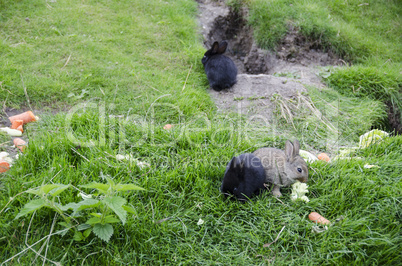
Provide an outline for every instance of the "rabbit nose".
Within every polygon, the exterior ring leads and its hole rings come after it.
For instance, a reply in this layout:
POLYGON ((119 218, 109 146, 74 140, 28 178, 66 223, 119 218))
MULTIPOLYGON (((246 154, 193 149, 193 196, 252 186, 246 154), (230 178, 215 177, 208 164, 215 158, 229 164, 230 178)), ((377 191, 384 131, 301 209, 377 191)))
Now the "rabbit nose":
POLYGON ((305 183, 307 182, 307 177, 303 177, 301 178, 297 178, 298 181, 305 183))

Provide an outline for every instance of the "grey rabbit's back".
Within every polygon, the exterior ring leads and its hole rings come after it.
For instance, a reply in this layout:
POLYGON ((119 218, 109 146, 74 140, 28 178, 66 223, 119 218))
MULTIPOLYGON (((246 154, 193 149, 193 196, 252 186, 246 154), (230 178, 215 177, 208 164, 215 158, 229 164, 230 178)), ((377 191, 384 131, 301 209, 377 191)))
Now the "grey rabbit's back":
POLYGON ((268 182, 274 184, 281 184, 284 182, 279 179, 284 175, 284 167, 286 160, 285 152, 282 150, 274 148, 261 148, 252 153, 259 158, 264 169, 266 174, 265 182, 268 182))

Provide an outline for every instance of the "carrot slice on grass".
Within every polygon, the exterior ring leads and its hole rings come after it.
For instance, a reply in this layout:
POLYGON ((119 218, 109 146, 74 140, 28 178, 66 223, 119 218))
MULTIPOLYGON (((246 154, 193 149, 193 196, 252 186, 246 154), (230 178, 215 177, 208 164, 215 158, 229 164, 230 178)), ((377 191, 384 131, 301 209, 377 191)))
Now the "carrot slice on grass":
POLYGON ((311 221, 324 225, 330 224, 330 221, 325 218, 318 213, 316 212, 311 212, 308 217, 311 221))
POLYGON ((15 146, 15 147, 19 148, 22 152, 24 151, 26 147, 26 143, 23 139, 19 138, 15 138, 13 141, 13 142, 15 146))
POLYGON ((33 113, 32 111, 28 111, 23 113, 9 117, 10 122, 13 123, 13 121, 18 120, 23 120, 23 124, 36 121, 37 119, 33 113))
POLYGON ((18 120, 13 120, 12 123, 13 124, 9 127, 12 129, 16 129, 20 126, 24 124, 24 121, 21 119, 16 119, 18 120))
POLYGON ((25 131, 23 129, 23 125, 21 125, 16 128, 16 129, 22 132, 25 131))
POLYGON ((174 126, 170 124, 166 124, 163 128, 163 129, 168 130, 169 130, 174 126))
POLYGON ((330 157, 325 153, 320 153, 317 157, 318 159, 324 161, 328 162, 330 161, 330 157))
POLYGON ((0 173, 8 171, 10 168, 10 166, 8 162, 4 161, 1 160, 0 163, 0 173))

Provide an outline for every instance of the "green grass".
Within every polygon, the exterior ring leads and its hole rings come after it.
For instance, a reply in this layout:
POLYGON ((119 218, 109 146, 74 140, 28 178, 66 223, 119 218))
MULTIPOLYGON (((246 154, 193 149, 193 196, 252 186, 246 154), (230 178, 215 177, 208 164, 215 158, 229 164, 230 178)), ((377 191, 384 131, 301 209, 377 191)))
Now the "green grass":
MULTIPOLYGON (((325 51, 330 50, 344 60, 353 64, 352 66, 334 69, 332 75, 327 79, 328 85, 348 96, 368 97, 376 100, 380 99, 389 106, 393 104, 393 109, 402 110, 402 82, 401 77, 402 63, 401 28, 401 2, 384 0, 380 1, 362 1, 358 0, 348 1, 290 1, 284 0, 276 1, 256 0, 240 1, 230 1, 234 7, 247 5, 250 10, 248 19, 254 30, 255 37, 259 45, 266 48, 274 49, 280 41, 291 29, 295 29, 318 47, 325 51)), ((400 113, 397 117, 401 123, 402 117, 400 113)))
MULTIPOLYGON (((139 147, 131 144, 141 140, 134 125, 125 125, 129 142, 123 151, 151 164, 150 168, 141 169, 131 163, 115 161, 116 148, 98 145, 90 148, 78 147, 65 137, 69 126, 63 119, 62 114, 55 117, 46 117, 41 121, 28 127, 28 133, 41 129, 31 139, 28 151, 2 179, 5 186, 2 193, 3 206, 14 195, 30 188, 49 182, 78 185, 92 181, 101 182, 100 173, 109 174, 117 182, 131 182, 145 188, 144 192, 126 193, 130 204, 138 214, 129 216, 126 226, 118 226, 109 245, 92 236, 86 243, 72 242, 69 235, 62 237, 55 235, 50 239, 48 258, 65 263, 124 263, 184 263, 253 264, 266 263, 265 258, 279 264, 330 263, 368 263, 391 264, 400 260, 401 237, 400 178, 402 137, 389 138, 379 145, 358 152, 357 156, 364 157, 364 161, 354 160, 328 164, 321 162, 310 165, 310 204, 294 203, 289 200, 289 189, 285 189, 282 203, 266 193, 249 203, 243 204, 224 199, 218 190, 225 165, 232 155, 256 148, 235 133, 232 139, 226 134, 215 136, 216 128, 226 128, 225 122, 218 123, 209 130, 192 134, 192 140, 175 135, 187 125, 180 126, 171 132, 155 129, 153 135, 149 132, 149 139, 139 147), (332 221, 342 216, 344 220, 318 235, 311 233, 313 224, 306 219, 310 211, 318 211, 332 221), (261 245, 274 241, 282 226, 286 226, 278 241, 266 249, 261 245), (364 163, 378 165, 382 168, 364 169, 364 163), (200 218, 205 221, 203 225, 196 225, 200 218), (47 133, 55 128, 57 132, 47 133), (167 218, 164 222, 154 223, 167 218)), ((23 194, 16 197, 1 214, 2 236, 0 242, 4 249, 2 260, 7 259, 24 249, 24 241, 30 219, 12 220, 31 195, 23 194)), ((33 217, 28 243, 33 243, 50 233, 54 213, 42 209, 33 217)), ((73 134, 96 138, 100 128, 93 124, 87 124, 94 114, 85 114, 73 118, 76 128, 73 134)), ((59 201, 64 204, 68 201, 78 201, 77 192, 68 191, 59 201)), ((284 139, 266 139, 258 145, 284 146, 284 139)), ((35 255, 29 251, 27 255, 19 256, 20 263, 31 263, 35 255)))
MULTIPOLYGON (((101 98, 108 107, 111 103, 116 112, 126 111, 130 108, 135 112, 143 112, 159 97, 158 103, 174 103, 186 114, 203 111, 209 112, 212 108, 212 103, 205 90, 194 88, 206 84, 198 57, 204 51, 196 34, 194 16, 197 7, 190 1, 176 1, 166 2, 162 5, 152 1, 113 1, 83 2, 75 1, 47 3, 39 1, 20 1, 11 3, 1 2, 0 29, 0 45, 1 53, 0 80, 2 84, 2 103, 10 107, 19 107, 22 103, 26 105, 30 104, 39 108, 49 107, 56 108, 59 104, 72 106, 78 101, 101 98), (24 18, 30 18, 28 23, 24 18), (196 105, 198 109, 192 107, 196 105)), ((160 113, 164 119, 168 117, 170 113, 160 113)))
MULTIPOLYGON (((359 101, 367 101, 367 99, 377 100, 381 101, 387 105, 386 109, 389 113, 390 107, 394 110, 402 110, 402 84, 401 75, 397 68, 388 67, 378 68, 374 66, 366 66, 358 65, 351 67, 337 69, 327 76, 325 79, 329 86, 335 89, 345 96, 352 97, 358 97, 359 101)), ((394 114, 401 124, 402 118, 402 113, 394 114)), ((386 129, 388 123, 382 123, 386 129)), ((392 129, 388 125, 388 129, 392 131, 392 129)))
MULTIPOLYGON (((327 140, 339 139, 337 145, 357 145, 359 135, 380 124, 384 116, 383 99, 371 99, 370 87, 361 99, 329 89, 309 88, 309 94, 316 107, 324 116, 316 116, 310 108, 292 114, 297 129, 279 119, 275 135, 270 128, 261 128, 234 114, 218 115, 206 89, 208 85, 200 60, 204 52, 196 27, 196 2, 188 0, 170 1, 48 1, 0 1, 0 60, 1 104, 7 108, 20 107, 38 109, 41 119, 25 126, 24 138, 29 139, 28 149, 0 179, 0 261, 12 260, 9 264, 42 264, 44 260, 26 247, 61 229, 60 220, 50 209, 41 209, 34 214, 15 220, 22 207, 34 197, 23 191, 45 184, 56 183, 71 184, 75 187, 92 181, 103 182, 101 175, 110 175, 116 182, 133 183, 147 190, 122 193, 137 213, 129 216, 125 225, 117 225, 109 244, 92 235, 84 242, 72 242, 72 232, 64 236, 53 235, 32 247, 47 259, 68 265, 83 264, 227 264, 244 265, 267 264, 289 265, 314 264, 368 264, 393 265, 401 261, 401 194, 402 136, 391 137, 378 145, 355 152, 364 159, 329 163, 317 162, 310 165, 309 204, 290 202, 290 189, 286 187, 280 201, 266 193, 247 203, 242 204, 225 198, 218 192, 226 164, 233 156, 265 146, 283 147, 287 138, 299 137, 303 149, 327 150, 327 140), (321 234, 311 233, 314 224, 306 218, 311 211, 317 211, 330 220, 343 219, 321 234), (115 154, 131 154, 139 160, 150 164, 150 168, 141 168, 132 162, 115 160, 115 154), (340 135, 331 135, 323 122, 335 124, 340 135), (175 125, 171 131, 161 129, 166 122, 175 125), (369 169, 363 168, 366 163, 381 166, 369 169), (267 248, 262 245, 275 241, 280 232, 278 240, 267 248)), ((77 190, 70 189, 62 193, 59 200, 62 204, 80 201, 77 190)), ((352 84, 359 72, 344 82, 340 75, 332 72, 329 78, 332 84, 352 84)), ((371 76, 362 69, 361 73, 378 82, 391 82, 383 88, 390 88, 400 81, 394 79, 384 80, 382 76, 371 76)), ((0 150, 10 150, 11 140, 0 133, 0 150)), ((368 79, 361 79, 361 88, 365 87, 368 79)), ((389 2, 390 13, 395 4, 389 2)))
POLYGON ((347 60, 358 62, 363 62, 371 57, 391 60, 400 63, 401 59, 401 46, 397 45, 400 41, 400 27, 401 23, 400 12, 401 5, 399 1, 361 1, 357 0, 349 1, 300 1, 294 2, 285 0, 277 1, 250 0, 245 2, 250 6, 250 22, 254 27, 256 39, 260 45, 267 47, 274 48, 280 39, 284 37, 290 26, 298 29, 300 33, 314 40, 318 40, 320 45, 324 48, 332 50, 347 60))

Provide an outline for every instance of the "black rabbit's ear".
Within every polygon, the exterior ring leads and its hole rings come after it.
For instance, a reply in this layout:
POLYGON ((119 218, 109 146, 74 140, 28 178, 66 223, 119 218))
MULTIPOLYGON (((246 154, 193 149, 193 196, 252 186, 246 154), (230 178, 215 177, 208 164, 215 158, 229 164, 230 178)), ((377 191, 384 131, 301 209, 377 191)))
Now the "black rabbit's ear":
POLYGON ((212 54, 214 54, 218 53, 219 47, 219 43, 218 42, 214 42, 211 49, 212 54))
POLYGON ((233 157, 230 163, 230 167, 231 169, 235 169, 237 166, 237 157, 233 157))
POLYGON ((228 44, 226 41, 222 41, 219 45, 218 54, 222 54, 226 51, 228 44))

